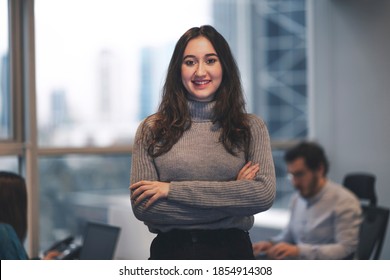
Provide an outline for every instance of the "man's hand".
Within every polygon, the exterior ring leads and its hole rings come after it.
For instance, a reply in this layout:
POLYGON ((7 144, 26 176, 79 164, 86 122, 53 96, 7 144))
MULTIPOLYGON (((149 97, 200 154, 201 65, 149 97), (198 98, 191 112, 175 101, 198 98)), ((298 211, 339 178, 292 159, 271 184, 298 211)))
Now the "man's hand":
POLYGON ((273 244, 271 242, 267 241, 259 241, 261 242, 253 243, 252 245, 254 256, 256 256, 260 254, 261 253, 267 253, 267 251, 271 248, 273 244))
POLYGON ((268 257, 272 259, 284 259, 288 257, 292 257, 293 258, 298 256, 299 254, 299 250, 297 246, 288 243, 282 242, 277 244, 276 244, 270 248, 267 252, 268 257))

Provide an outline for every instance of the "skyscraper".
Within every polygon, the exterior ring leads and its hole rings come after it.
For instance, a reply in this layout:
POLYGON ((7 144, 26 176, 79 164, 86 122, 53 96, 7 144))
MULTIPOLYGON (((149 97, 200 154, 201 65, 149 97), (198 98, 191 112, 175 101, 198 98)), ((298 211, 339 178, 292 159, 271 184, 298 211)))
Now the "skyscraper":
POLYGON ((66 92, 62 89, 57 89, 52 91, 51 98, 51 126, 55 128, 59 126, 69 122, 70 118, 69 117, 68 106, 66 100, 66 92))
POLYGON ((143 119, 152 113, 153 109, 152 102, 151 102, 153 94, 153 71, 152 66, 155 64, 152 64, 153 58, 153 49, 150 47, 146 47, 141 50, 141 74, 140 97, 140 106, 139 119, 143 119))
POLYGON ((140 67, 141 71, 140 96, 140 104, 139 119, 141 120, 156 111, 161 96, 161 92, 170 60, 173 50, 175 42, 172 42, 157 48, 155 47, 144 47, 141 51, 141 63, 140 67))
POLYGON ((305 0, 246 0, 242 1, 228 0, 214 0, 213 6, 215 21, 215 26, 228 40, 239 65, 242 64, 240 53, 244 53, 246 58, 250 61, 250 70, 246 73, 244 82, 248 83, 250 102, 249 106, 253 112, 262 117, 267 123, 272 140, 289 140, 306 137, 308 133, 307 99, 306 44, 305 0), (245 37, 241 33, 246 33, 245 37))
POLYGON ((99 54, 99 62, 98 60, 99 65, 98 72, 99 94, 98 102, 99 102, 98 106, 98 111, 100 116, 103 121, 106 121, 110 120, 112 107, 111 100, 112 78, 113 80, 112 73, 112 54, 110 50, 104 49, 99 54))
MULTIPOLYGON (((288 141, 305 138, 308 134, 308 112, 306 46, 306 21, 305 0, 214 0, 213 9, 215 20, 214 26, 225 36, 231 47, 241 71, 243 83, 247 98, 249 111, 258 115, 266 122, 272 141, 288 141)), ((274 205, 285 207, 288 203, 292 189, 286 177, 285 164, 283 158, 284 150, 273 149, 273 154, 278 186, 276 199, 274 205)))

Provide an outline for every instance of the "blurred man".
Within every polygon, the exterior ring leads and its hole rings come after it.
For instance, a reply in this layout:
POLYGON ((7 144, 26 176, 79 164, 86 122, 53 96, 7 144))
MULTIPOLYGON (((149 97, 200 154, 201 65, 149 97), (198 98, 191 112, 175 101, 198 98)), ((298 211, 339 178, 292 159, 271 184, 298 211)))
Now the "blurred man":
POLYGON ((253 244, 254 255, 265 254, 268 259, 345 259, 352 258, 357 248, 360 226, 362 217, 360 203, 354 194, 342 186, 327 179, 328 161, 322 147, 315 143, 303 142, 287 152, 284 158, 287 164, 287 169, 293 185, 298 192, 291 199, 291 216, 287 227, 277 236, 267 241, 261 241, 253 244))

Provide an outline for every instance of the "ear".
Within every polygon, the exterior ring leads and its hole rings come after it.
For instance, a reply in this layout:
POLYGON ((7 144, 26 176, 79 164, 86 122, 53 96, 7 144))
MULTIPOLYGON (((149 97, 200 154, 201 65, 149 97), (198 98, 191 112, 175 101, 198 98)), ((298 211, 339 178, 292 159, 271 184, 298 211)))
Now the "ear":
POLYGON ((325 173, 324 175, 325 171, 325 169, 323 164, 320 164, 320 165, 317 170, 316 172, 318 172, 316 173, 322 177, 324 177, 325 173))

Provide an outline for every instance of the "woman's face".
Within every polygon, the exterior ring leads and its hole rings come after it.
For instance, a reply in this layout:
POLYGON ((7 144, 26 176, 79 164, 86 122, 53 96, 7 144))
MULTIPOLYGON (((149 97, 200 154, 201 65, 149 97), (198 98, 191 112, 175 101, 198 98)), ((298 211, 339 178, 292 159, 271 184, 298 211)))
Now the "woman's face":
POLYGON ((209 101, 213 100, 215 94, 221 83, 223 74, 221 63, 213 46, 209 40, 202 36, 199 36, 189 41, 185 49, 183 56, 183 60, 181 68, 181 75, 183 84, 191 98, 198 101, 209 101))

